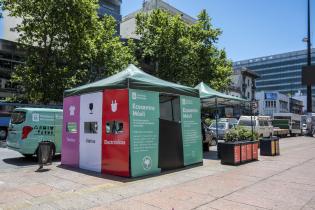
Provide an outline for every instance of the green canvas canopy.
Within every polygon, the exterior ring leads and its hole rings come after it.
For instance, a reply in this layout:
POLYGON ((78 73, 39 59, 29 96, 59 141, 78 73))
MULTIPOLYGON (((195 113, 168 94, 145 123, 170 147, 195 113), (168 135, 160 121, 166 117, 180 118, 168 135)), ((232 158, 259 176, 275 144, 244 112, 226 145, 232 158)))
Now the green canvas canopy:
POLYGON ((211 88, 207 85, 204 83, 202 82, 196 86, 195 89, 198 89, 200 94, 200 97, 203 103, 208 105, 213 104, 213 106, 216 102, 220 104, 223 104, 227 102, 230 104, 235 103, 240 103, 249 102, 248 100, 240 98, 240 97, 231 96, 217 91, 211 88))
POLYGON ((104 89, 122 89, 127 88, 145 90, 153 91, 163 93, 181 95, 196 97, 199 97, 199 93, 197 89, 162 80, 158 78, 148 74, 144 72, 135 66, 130 64, 126 69, 122 71, 117 74, 99 81, 81 86, 73 89, 67 90, 63 93, 65 97, 87 93, 100 91, 104 89))
MULTIPOLYGON (((202 104, 203 107, 215 107, 216 111, 217 114, 218 112, 218 108, 219 104, 224 105, 228 104, 228 105, 245 103, 250 101, 241 98, 232 96, 222 93, 219 92, 211 88, 207 85, 205 83, 201 82, 200 84, 195 87, 195 89, 199 89, 200 97, 202 104)), ((219 133, 218 128, 218 117, 216 117, 216 136, 220 136, 217 134, 219 133)), ((216 139, 216 140, 218 144, 218 139, 216 139)))

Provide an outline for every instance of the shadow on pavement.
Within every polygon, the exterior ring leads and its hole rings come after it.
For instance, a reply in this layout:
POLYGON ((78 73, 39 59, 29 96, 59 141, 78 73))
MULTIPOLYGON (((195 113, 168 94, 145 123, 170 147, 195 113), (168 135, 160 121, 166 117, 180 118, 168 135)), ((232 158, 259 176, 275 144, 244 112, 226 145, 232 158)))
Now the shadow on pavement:
MULTIPOLYGON (((31 156, 33 157, 19 157, 3 159, 3 163, 4 162, 7 164, 18 166, 27 166, 38 165, 37 157, 35 156, 31 156)), ((60 162, 61 157, 60 155, 56 155, 56 156, 53 160, 53 162, 60 162)))
POLYGON ((214 160, 220 160, 218 159, 218 155, 217 151, 211 150, 211 146, 210 148, 210 151, 206 152, 203 153, 203 159, 214 160))
POLYGON ((50 169, 40 168, 35 171, 36 172, 41 173, 50 171, 50 169))
POLYGON ((193 165, 192 165, 181 168, 170 170, 163 171, 159 174, 145 176, 141 177, 134 178, 118 177, 120 176, 107 175, 94 172, 78 168, 71 167, 63 165, 59 165, 56 167, 72 171, 95 177, 107 179, 113 181, 115 181, 125 183, 132 182, 136 181, 143 180, 154 177, 166 175, 185 170, 192 168, 198 167, 203 165, 203 163, 198 163, 193 165))

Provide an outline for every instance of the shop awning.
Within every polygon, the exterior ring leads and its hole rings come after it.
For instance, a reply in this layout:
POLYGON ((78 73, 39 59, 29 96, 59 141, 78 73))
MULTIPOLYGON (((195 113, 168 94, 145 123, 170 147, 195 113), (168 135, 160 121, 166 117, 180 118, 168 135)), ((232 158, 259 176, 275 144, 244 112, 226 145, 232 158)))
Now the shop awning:
POLYGON ((190 96, 195 97, 199 97, 199 91, 196 89, 163 80, 148 74, 144 72, 135 66, 130 64, 126 69, 122 71, 117 74, 99 81, 81 86, 73 89, 67 90, 63 93, 65 97, 87 93, 100 91, 106 89, 122 89, 127 88, 145 90, 153 91, 162 93, 171 94, 190 96))

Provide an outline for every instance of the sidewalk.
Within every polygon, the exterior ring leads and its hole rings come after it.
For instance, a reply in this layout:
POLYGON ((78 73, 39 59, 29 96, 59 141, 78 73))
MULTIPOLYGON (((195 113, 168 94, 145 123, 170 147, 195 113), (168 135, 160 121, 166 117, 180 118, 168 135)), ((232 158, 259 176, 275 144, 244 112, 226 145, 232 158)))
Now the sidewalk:
MULTIPOLYGON (((298 137, 280 140, 281 148, 281 157, 261 157, 259 161, 236 167, 220 165, 213 152, 205 156, 204 165, 157 176, 134 180, 78 172, 61 168, 58 162, 49 167, 50 171, 42 173, 36 173, 37 165, 30 165, 17 168, 0 170, 0 209, 108 209, 220 209, 315 209, 315 138, 298 137)), ((5 162, 11 163, 7 159, 5 162)))

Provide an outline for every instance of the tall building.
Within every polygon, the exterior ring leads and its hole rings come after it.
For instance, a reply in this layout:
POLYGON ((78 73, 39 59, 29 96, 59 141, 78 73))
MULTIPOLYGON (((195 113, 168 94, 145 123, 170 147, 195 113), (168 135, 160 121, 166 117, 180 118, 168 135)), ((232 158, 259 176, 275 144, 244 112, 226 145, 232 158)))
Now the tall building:
MULTIPOLYGON (((0 20, 2 24, 0 24, 0 60, 0 100, 3 100, 8 97, 12 97, 18 95, 19 93, 17 88, 9 82, 12 73, 16 65, 21 64, 24 56, 23 52, 18 50, 17 45, 18 34, 14 28, 21 22, 21 18, 10 17, 7 11, 3 11, 3 18, 0 20)), ((106 14, 111 15, 116 19, 118 24, 117 27, 118 34, 120 29, 119 24, 122 18, 121 13, 121 8, 122 0, 100 0, 99 3, 100 6, 98 12, 99 16, 102 16, 106 14)))
POLYGON ((196 19, 185 13, 177 9, 171 5, 167 3, 162 0, 146 0, 148 1, 144 1, 143 7, 123 17, 122 21, 120 25, 120 34, 122 38, 128 38, 139 39, 141 38, 137 36, 135 32, 136 30, 136 15, 141 12, 150 12, 156 9, 162 9, 169 12, 170 14, 175 15, 180 14, 183 20, 188 24, 193 24, 196 20, 196 19))
POLYGON ((117 33, 120 34, 120 23, 122 19, 121 10, 121 8, 122 0, 100 0, 99 3, 100 4, 99 13, 100 16, 104 16, 105 14, 113 16, 116 20, 118 24, 117 25, 117 33))
MULTIPOLYGON (((275 91, 291 96, 300 91, 304 95, 306 95, 306 86, 301 85, 301 78, 302 66, 305 66, 307 63, 307 53, 306 49, 301 51, 297 51, 286 53, 268 56, 239 61, 233 63, 234 68, 239 68, 244 67, 248 68, 261 76, 262 77, 256 80, 257 91, 275 91)), ((315 52, 313 49, 312 56, 312 63, 315 63, 315 52)), ((315 85, 313 88, 313 96, 315 96, 315 85)))

